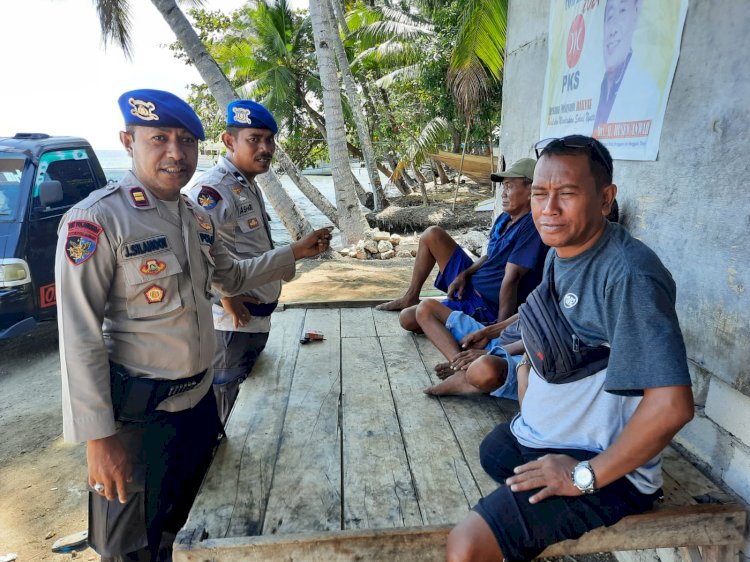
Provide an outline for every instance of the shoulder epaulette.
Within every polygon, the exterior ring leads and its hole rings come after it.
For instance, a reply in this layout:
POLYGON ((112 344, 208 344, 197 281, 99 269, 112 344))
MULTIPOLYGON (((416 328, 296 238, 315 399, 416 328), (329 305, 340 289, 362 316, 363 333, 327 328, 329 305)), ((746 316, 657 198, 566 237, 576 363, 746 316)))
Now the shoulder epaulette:
POLYGON ((84 199, 74 206, 75 208, 84 209, 88 209, 96 203, 106 197, 118 191, 120 184, 112 182, 104 187, 92 192, 84 199))

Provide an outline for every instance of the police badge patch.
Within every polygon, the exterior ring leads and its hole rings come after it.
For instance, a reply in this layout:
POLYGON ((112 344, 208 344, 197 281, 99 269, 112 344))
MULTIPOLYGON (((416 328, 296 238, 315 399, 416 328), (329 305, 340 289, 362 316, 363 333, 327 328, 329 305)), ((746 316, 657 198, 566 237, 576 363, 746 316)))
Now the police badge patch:
POLYGON ((259 227, 259 222, 257 218, 254 217, 247 220, 248 227, 251 229, 255 229, 259 227))
POLYGON ((162 272, 166 267, 165 263, 156 259, 149 259, 144 262, 140 268, 141 273, 148 275, 155 275, 162 272))
POLYGON ((197 198, 199 205, 205 209, 213 209, 222 199, 221 195, 213 188, 209 186, 202 186, 197 198))
POLYGON ((151 304, 162 302, 164 298, 165 294, 165 290, 157 285, 156 284, 150 286, 144 291, 144 295, 148 303, 151 304))
POLYGON ((68 260, 76 266, 88 260, 95 253, 98 242, 98 237, 104 229, 99 225, 92 222, 81 220, 73 220, 68 223, 68 231, 65 249, 68 260))

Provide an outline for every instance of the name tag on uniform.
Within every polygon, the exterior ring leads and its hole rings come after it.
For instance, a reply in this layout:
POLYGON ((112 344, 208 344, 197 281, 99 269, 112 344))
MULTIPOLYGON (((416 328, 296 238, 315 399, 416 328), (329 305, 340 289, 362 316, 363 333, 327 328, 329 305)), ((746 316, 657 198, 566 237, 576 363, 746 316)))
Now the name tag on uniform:
POLYGON ((136 242, 128 243, 124 244, 123 256, 126 258, 130 258, 161 251, 169 249, 169 243, 167 237, 162 235, 136 242))

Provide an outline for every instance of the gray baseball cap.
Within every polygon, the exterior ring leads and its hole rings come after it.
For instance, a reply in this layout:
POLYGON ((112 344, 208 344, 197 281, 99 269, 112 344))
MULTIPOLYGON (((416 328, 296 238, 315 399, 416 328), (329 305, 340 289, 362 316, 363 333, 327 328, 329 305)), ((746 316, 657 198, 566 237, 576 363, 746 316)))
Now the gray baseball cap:
POLYGON ((524 158, 515 162, 510 168, 505 171, 490 174, 491 180, 495 182, 502 182, 504 178, 526 178, 530 180, 533 180, 534 169, 537 161, 531 158, 524 158))

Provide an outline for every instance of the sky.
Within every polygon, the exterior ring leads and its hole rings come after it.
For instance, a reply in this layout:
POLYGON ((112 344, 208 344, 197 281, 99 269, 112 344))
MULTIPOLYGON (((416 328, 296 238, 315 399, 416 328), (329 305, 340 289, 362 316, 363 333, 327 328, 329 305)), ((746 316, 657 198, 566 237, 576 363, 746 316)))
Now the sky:
MULTIPOLYGON (((137 88, 154 88, 170 91, 184 98, 188 95, 187 84, 203 82, 196 70, 173 57, 167 46, 176 38, 150 0, 130 0, 132 19, 133 57, 129 61, 116 45, 103 46, 94 0, 0 0, 0 20, 3 24, 0 40, 3 79, 0 88, 0 136, 11 136, 18 132, 37 132, 85 137, 96 150, 120 149, 118 134, 123 122, 116 100, 125 91, 137 88)), ((204 5, 208 10, 220 9, 227 14, 242 5, 245 0, 205 0, 204 5)))

